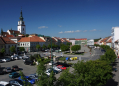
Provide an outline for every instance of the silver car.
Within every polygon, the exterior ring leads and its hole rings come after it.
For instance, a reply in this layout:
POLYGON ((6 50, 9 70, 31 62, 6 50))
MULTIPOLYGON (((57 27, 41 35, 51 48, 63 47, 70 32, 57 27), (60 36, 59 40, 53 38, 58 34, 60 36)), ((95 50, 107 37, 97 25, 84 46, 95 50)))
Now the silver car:
POLYGON ((38 81, 38 76, 35 74, 32 74, 28 75, 31 79, 35 79, 35 81, 38 81))
POLYGON ((11 67, 6 67, 5 70, 6 74, 7 73, 13 72, 12 71, 11 67))

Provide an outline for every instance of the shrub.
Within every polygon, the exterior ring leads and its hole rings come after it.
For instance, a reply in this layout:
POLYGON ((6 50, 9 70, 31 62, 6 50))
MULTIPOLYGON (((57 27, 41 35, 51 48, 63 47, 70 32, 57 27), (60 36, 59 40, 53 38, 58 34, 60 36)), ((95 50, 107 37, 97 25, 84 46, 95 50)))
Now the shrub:
POLYGON ((36 65, 35 61, 34 63, 33 61, 33 65, 36 65))

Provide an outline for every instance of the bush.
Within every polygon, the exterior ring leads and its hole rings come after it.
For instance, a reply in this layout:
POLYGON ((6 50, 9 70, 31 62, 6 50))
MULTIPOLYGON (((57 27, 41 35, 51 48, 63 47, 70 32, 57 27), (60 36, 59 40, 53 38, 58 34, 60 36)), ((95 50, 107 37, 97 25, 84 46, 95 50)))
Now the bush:
POLYGON ((65 61, 66 59, 66 57, 63 57, 59 58, 59 60, 65 61))
POLYGON ((33 65, 36 65, 35 61, 34 63, 33 61, 33 65))

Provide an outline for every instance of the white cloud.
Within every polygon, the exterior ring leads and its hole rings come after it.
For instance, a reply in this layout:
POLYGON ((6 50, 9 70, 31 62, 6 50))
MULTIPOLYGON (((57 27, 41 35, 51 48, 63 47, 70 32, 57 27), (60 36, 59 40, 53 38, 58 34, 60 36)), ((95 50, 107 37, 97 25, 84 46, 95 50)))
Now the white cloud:
POLYGON ((76 30, 75 32, 82 32, 80 30, 76 30))
POLYGON ((58 33, 64 33, 62 31, 58 33))
POLYGON ((87 30, 82 31, 85 32, 87 32, 87 30))
POLYGON ((66 31, 63 33, 74 33, 74 31, 66 31))
POLYGON ((60 27, 62 27, 62 25, 57 25, 60 27))
POLYGON ((41 29, 44 28, 49 28, 46 26, 41 26, 37 28, 41 29))
POLYGON ((92 31, 96 31, 96 29, 92 29, 94 30, 89 30, 92 31))

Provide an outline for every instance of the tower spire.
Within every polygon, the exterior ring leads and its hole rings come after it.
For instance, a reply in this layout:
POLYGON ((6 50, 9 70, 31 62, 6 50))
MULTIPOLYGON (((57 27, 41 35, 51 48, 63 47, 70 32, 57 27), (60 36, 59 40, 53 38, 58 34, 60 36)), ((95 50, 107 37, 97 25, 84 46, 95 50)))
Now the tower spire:
POLYGON ((23 19, 22 12, 22 8, 21 6, 21 10, 19 19, 22 21, 23 21, 24 17, 23 19))

